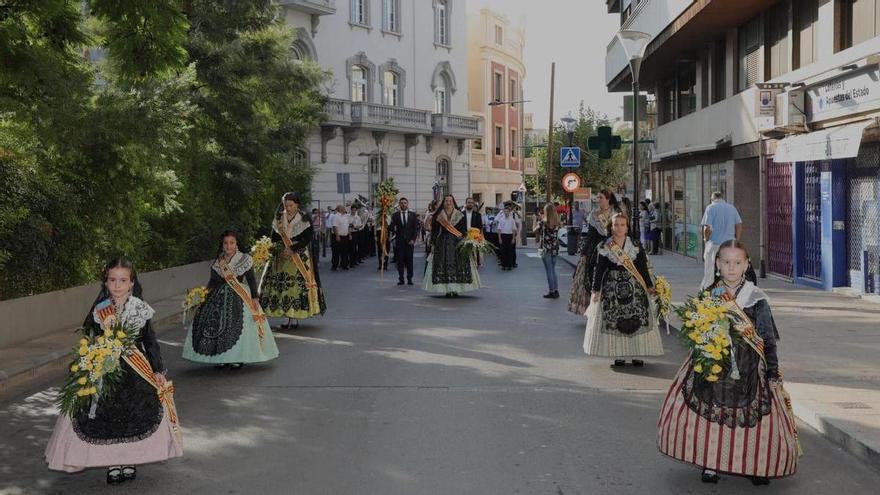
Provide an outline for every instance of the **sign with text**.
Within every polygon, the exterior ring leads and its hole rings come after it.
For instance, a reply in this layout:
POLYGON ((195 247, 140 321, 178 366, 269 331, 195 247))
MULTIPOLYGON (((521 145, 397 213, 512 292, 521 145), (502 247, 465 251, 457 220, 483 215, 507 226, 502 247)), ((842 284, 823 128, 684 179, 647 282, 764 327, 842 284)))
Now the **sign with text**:
POLYGON ((776 117, 776 97, 789 83, 756 83, 755 100, 755 108, 754 115, 757 122, 758 131, 765 131, 774 129, 776 117))
POLYGON ((868 70, 861 69, 818 85, 808 88, 806 92, 806 113, 808 122, 820 121, 872 110, 880 108, 880 70, 875 66, 871 66, 868 70))
POLYGON ((585 187, 581 187, 574 191, 574 198, 573 196, 574 201, 591 201, 591 188, 585 187))

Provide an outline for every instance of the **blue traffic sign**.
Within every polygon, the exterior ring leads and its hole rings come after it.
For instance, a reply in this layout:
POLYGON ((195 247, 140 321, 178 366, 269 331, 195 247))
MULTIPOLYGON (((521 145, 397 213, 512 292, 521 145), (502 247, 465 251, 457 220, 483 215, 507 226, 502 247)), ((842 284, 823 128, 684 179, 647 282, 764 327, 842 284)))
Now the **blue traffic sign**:
POLYGON ((578 147, 562 147, 560 151, 560 166, 567 168, 576 168, 580 166, 581 149, 578 147))

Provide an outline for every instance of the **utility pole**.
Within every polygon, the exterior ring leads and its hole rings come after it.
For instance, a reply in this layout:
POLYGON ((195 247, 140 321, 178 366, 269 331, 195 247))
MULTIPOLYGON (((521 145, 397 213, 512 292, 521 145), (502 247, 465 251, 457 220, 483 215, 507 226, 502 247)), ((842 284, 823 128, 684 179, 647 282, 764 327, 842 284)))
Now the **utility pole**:
POLYGON ((554 122, 553 118, 554 102, 555 68, 555 62, 551 62, 550 92, 550 98, 549 121, 548 133, 547 160, 546 169, 547 179, 546 202, 549 203, 552 201, 553 169, 553 145, 553 126, 554 122))

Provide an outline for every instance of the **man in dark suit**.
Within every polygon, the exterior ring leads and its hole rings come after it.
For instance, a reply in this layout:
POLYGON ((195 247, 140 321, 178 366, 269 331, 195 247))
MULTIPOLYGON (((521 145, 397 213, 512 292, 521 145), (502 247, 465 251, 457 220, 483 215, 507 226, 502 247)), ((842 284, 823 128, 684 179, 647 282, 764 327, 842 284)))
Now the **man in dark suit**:
POLYGON ((392 215, 391 224, 391 232, 394 237, 395 253, 399 276, 398 285, 404 285, 404 268, 406 271, 408 285, 413 285, 413 271, 414 245, 418 235, 418 221, 415 213, 408 210, 408 199, 402 196, 399 201, 399 210, 392 215))

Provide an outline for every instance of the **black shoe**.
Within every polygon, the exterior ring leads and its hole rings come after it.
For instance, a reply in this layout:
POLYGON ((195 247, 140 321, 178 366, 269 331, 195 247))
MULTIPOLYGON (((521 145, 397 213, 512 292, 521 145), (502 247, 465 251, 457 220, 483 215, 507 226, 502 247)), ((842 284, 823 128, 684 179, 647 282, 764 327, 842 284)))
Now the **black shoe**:
POLYGON ((708 483, 717 484, 720 478, 716 472, 708 469, 704 469, 701 475, 701 479, 703 483, 708 483))
POLYGON ((765 485, 769 485, 770 481, 768 477, 750 477, 750 479, 753 485, 758 486, 765 485))
POLYGON ((451 297, 456 298, 459 296, 457 292, 451 292, 451 297))
POLYGON ((412 280, 408 280, 407 283, 407 285, 411 285, 410 286, 414 285, 413 281, 412 280))
POLYGON ((218 369, 222 369, 228 366, 229 365, 224 363, 222 364, 218 364, 214 365, 214 368, 218 369))
POLYGON ((613 368, 624 367, 626 363, 625 360, 621 359, 615 359, 612 365, 610 366, 613 368))
POLYGON ((229 365, 232 370, 236 371, 241 369, 244 367, 244 363, 234 363, 229 365))
POLYGON ((130 466, 124 466, 122 469, 122 476, 125 481, 131 481, 136 479, 136 467, 132 465, 130 466))
POLYGON ((554 299, 558 299, 560 296, 558 290, 554 290, 556 291, 553 291, 553 297, 554 299))
POLYGON ((333 271, 337 271, 337 267, 331 267, 331 269, 329 270, 333 271))
POLYGON ((549 299, 554 298, 553 292, 551 291, 541 297, 549 299))
POLYGON ((635 367, 643 367, 645 363, 644 362, 643 360, 634 359, 633 358, 632 363, 635 367))
POLYGON ((122 468, 119 466, 114 466, 107 469, 106 480, 107 484, 115 484, 122 483, 124 480, 122 472, 122 468))
POLYGON ((398 286, 404 285, 404 281, 403 280, 399 280, 397 283, 398 286))

